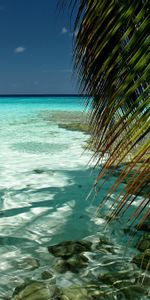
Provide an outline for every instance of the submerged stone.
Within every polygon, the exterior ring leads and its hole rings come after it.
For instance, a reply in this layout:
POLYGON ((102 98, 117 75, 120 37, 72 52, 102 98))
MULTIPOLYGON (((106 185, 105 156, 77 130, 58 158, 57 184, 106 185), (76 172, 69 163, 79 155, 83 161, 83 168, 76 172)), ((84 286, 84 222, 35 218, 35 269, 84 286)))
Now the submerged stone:
POLYGON ((67 272, 69 268, 66 261, 62 259, 59 259, 56 263, 54 267, 55 271, 59 273, 63 273, 67 272))
POLYGON ((141 239, 137 246, 137 248, 141 251, 145 251, 149 249, 150 251, 150 234, 144 234, 141 239))
POLYGON ((23 269, 33 270, 39 267, 40 265, 39 261, 37 261, 39 260, 32 257, 27 257, 22 259, 18 262, 18 268, 23 269))
MULTIPOLYGON (((132 285, 124 287, 123 287, 116 293, 117 299, 121 299, 136 300, 141 300, 141 296, 146 295, 147 293, 144 288, 139 285, 132 285)), ((150 299, 148 298, 143 298, 146 299, 150 299)))
POLYGON ((88 299, 93 299, 96 300, 101 299, 105 299, 105 292, 100 289, 100 286, 94 284, 90 284, 86 286, 88 294, 88 298, 89 297, 88 299))
POLYGON ((57 257, 61 257, 65 258, 70 257, 76 254, 77 254, 92 250, 91 249, 92 243, 89 241, 66 241, 59 244, 52 246, 48 247, 48 251, 52 254, 57 257))
POLYGON ((150 234, 150 217, 148 220, 144 222, 141 226, 137 228, 137 230, 146 231, 144 232, 149 232, 150 234))
POLYGON ((60 273, 64 273, 68 271, 75 273, 79 272, 80 269, 86 267, 88 263, 88 258, 86 257, 82 254, 77 254, 79 255, 75 255, 66 259, 61 259, 57 262, 55 266, 55 270, 60 273))
POLYGON ((135 256, 132 261, 134 263, 140 268, 144 269, 145 270, 150 270, 150 249, 148 249, 148 250, 135 256))
POLYGON ((45 280, 52 278, 53 278, 53 274, 48 271, 44 271, 41 275, 42 279, 45 280))
POLYGON ((118 280, 114 282, 113 285, 115 288, 120 288, 118 289, 126 287, 131 286, 131 284, 132 284, 130 280, 118 280))
POLYGON ((87 123, 75 122, 71 122, 73 123, 59 124, 58 123, 58 127, 63 128, 67 130, 76 131, 80 131, 86 133, 90 133, 90 128, 88 124, 87 123))
POLYGON ((96 246, 96 250, 100 251, 100 252, 108 254, 106 253, 109 253, 114 254, 115 252, 113 246, 113 244, 107 239, 103 237, 100 237, 98 244, 96 246))
POLYGON ((78 285, 74 285, 66 288, 63 288, 60 294, 58 299, 63 300, 87 300, 89 299, 87 291, 87 289, 78 285))
POLYGON ((33 169, 34 173, 39 174, 41 174, 45 172, 44 170, 40 169, 34 169, 34 171, 33 169))
POLYGON ((60 300, 103 300, 105 299, 110 300, 115 299, 116 298, 112 298, 112 296, 108 294, 101 290, 99 286, 94 284, 90 284, 85 286, 75 285, 71 285, 70 287, 64 288, 62 289, 60 294, 58 298, 60 300))
POLYGON ((127 282, 127 281, 131 283, 130 279, 131 280, 133 281, 131 282, 135 282, 136 280, 136 274, 134 274, 129 271, 125 271, 121 272, 115 272, 111 273, 99 274, 98 277, 99 281, 100 281, 109 285, 116 284, 118 283, 116 282, 120 282, 122 286, 122 284, 121 282, 127 282))
POLYGON ((52 300, 57 299, 56 296, 58 292, 58 288, 56 286, 45 283, 39 282, 32 282, 30 283, 21 285, 21 286, 16 288, 11 299, 12 300, 52 300))

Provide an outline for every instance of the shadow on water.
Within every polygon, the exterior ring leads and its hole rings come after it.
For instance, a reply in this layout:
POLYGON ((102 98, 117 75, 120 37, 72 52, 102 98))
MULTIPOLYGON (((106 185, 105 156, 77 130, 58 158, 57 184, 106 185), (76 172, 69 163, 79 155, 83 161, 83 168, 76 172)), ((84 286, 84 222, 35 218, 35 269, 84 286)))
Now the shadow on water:
MULTIPOLYGON (((30 271, 23 269, 18 269, 19 263, 28 257, 36 259, 40 262, 40 267, 35 272, 35 276, 39 276, 45 266, 51 267, 53 258, 51 258, 46 247, 67 240, 79 240, 96 234, 104 236, 104 228, 103 224, 93 222, 96 217, 96 210, 99 203, 103 197, 105 192, 115 179, 113 178, 109 179, 104 186, 100 194, 95 197, 93 202, 92 197, 87 200, 86 198, 91 189, 97 171, 95 170, 91 173, 91 169, 82 170, 64 171, 65 176, 68 180, 66 185, 62 187, 40 187, 35 189, 31 186, 23 189, 11 190, 15 194, 24 194, 24 199, 27 198, 27 205, 4 210, 1 212, 0 221, 4 219, 4 225, 0 235, 0 260, 3 265, 3 269, 0 273, 6 281, 0 285, 0 295, 8 294, 12 294, 12 289, 16 287, 16 282, 21 280, 21 278, 31 277, 30 271), (17 224, 17 217, 21 218, 21 222, 17 224), (10 227, 9 236, 7 233, 7 227, 10 227), (6 287, 9 281, 9 286, 6 293, 6 287)), ((110 271, 110 263, 113 264, 112 269, 122 266, 122 255, 115 258, 105 257, 99 261, 104 264, 104 266, 107 271, 107 263, 110 271)), ((56 169, 55 174, 60 173, 56 169)), ((15 202, 15 197, 11 199, 15 202)), ((117 240, 117 246, 120 240, 117 240)), ((42 175, 39 173, 37 177, 42 175)), ((101 219, 104 217, 101 214, 101 219)))
MULTIPOLYGON (((26 237, 26 232, 31 229, 38 228, 42 222, 43 229, 42 236, 43 237, 45 232, 48 240, 48 235, 45 228, 58 228, 53 235, 52 231, 49 236, 51 244, 59 242, 63 240, 72 239, 79 239, 95 233, 98 227, 90 219, 95 215, 97 206, 105 191, 110 184, 110 180, 106 184, 102 192, 91 202, 92 198, 86 201, 86 198, 91 189, 95 177, 97 172, 90 169, 82 170, 64 170, 63 172, 68 179, 68 185, 61 187, 47 187, 32 189, 32 187, 11 191, 15 194, 24 194, 27 199, 27 205, 22 207, 18 207, 2 210, 0 214, 0 219, 7 219, 7 225, 9 222, 9 217, 14 218, 14 223, 15 229, 15 233, 12 238, 9 236, 7 242, 11 244, 15 243, 19 244, 19 238, 23 238, 26 237), (15 221, 16 217, 22 214, 30 215, 26 221, 16 227, 15 221), (37 214, 32 214, 33 209, 38 209, 37 214), (38 200, 35 199, 35 195, 37 195, 38 200), (32 196, 34 196, 34 201, 32 201, 32 196), (56 223, 58 218, 59 225, 56 223), (17 237, 15 241, 14 235, 17 237), (46 200, 44 198, 46 194, 46 200)), ((1 243, 4 240, 5 226, 4 226, 1 239, 1 243)), ((54 173, 60 173, 56 169, 54 173)), ((41 174, 36 174, 36 176, 41 176, 41 174)), ((26 243, 25 239, 23 243, 26 243)))

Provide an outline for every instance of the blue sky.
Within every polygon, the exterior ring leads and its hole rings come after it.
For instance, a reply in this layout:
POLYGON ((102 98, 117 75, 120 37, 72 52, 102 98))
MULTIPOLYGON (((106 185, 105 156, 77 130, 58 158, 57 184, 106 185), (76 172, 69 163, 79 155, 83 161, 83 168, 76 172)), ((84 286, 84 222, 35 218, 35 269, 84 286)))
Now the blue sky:
POLYGON ((73 36, 70 30, 70 19, 67 10, 61 13, 56 9, 57 0, 0 0, 0 85, 0 94, 43 93, 58 94, 64 94, 77 93, 76 81, 72 73, 72 50, 73 36))

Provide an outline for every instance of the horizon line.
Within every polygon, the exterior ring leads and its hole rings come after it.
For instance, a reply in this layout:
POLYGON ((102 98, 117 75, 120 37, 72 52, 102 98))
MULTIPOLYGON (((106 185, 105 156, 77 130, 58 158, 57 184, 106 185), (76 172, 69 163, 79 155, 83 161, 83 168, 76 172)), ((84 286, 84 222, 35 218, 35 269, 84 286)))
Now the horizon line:
POLYGON ((60 96, 65 97, 90 97, 89 95, 77 94, 0 94, 0 97, 62 97, 60 96))

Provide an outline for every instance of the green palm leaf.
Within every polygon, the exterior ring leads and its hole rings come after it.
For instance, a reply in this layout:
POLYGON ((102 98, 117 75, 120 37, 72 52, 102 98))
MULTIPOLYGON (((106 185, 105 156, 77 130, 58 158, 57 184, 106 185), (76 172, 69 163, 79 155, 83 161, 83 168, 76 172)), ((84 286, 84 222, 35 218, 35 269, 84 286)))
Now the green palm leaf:
POLYGON ((78 34, 75 41, 74 60, 74 66, 79 78, 80 91, 92 97, 92 102, 90 114, 90 121, 92 129, 92 144, 95 150, 93 159, 97 158, 96 165, 98 166, 102 158, 109 154, 108 157, 100 171, 95 184, 99 192, 108 177, 108 170, 111 169, 109 176, 114 174, 119 166, 121 166, 121 170, 120 174, 101 202, 100 206, 109 199, 110 195, 116 192, 121 183, 125 181, 126 185, 119 194, 113 204, 111 216, 124 215, 139 195, 144 197, 129 218, 129 222, 133 224, 137 221, 141 225, 149 215, 150 193, 148 186, 150 179, 150 142, 149 138, 150 122, 150 102, 149 95, 150 61, 149 48, 150 44, 149 33, 150 27, 149 25, 150 13, 149 5, 147 0, 127 1, 123 0, 119 1, 83 0, 72 2, 74 10, 77 11, 74 30, 78 30, 78 34))

